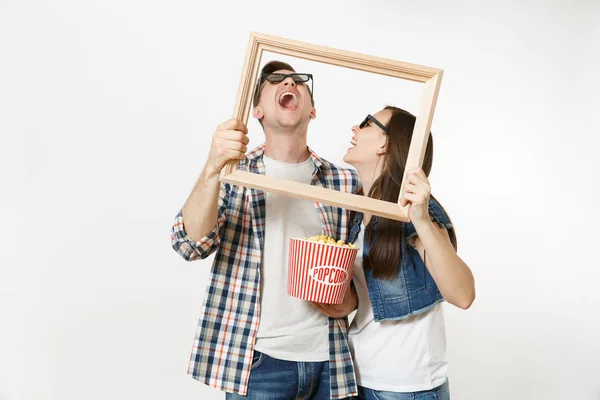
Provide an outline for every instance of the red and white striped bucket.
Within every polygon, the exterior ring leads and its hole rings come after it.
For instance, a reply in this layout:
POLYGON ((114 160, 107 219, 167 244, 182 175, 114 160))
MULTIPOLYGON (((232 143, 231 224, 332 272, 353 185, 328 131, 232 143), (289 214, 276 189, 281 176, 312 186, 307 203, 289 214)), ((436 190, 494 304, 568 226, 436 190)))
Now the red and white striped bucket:
POLYGON ((332 304, 340 304, 350 283, 350 275, 358 250, 357 248, 353 248, 321 243, 302 239, 291 238, 289 249, 288 280, 288 285, 287 289, 288 295, 305 300, 316 302, 332 304))

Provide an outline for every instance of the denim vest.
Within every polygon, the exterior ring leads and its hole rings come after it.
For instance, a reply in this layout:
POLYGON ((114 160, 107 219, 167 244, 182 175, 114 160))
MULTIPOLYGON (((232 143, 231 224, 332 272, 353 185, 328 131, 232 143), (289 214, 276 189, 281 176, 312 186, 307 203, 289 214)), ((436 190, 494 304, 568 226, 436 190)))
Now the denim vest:
MULTIPOLYGON (((426 311, 442 300, 443 298, 435 282, 426 267, 417 250, 409 244, 410 239, 418 234, 412 223, 403 223, 405 230, 400 242, 402 258, 399 262, 399 273, 394 279, 381 279, 373 277, 372 269, 364 269, 367 286, 375 321, 392 320, 401 320, 426 311)), ((448 217, 439 204, 431 198, 428 207, 431 219, 448 230, 452 226, 448 217)), ((349 239, 351 243, 355 242, 361 229, 363 214, 359 212, 355 217, 349 239)), ((366 238, 363 248, 363 260, 368 254, 372 243, 367 243, 366 238)), ((374 216, 373 229, 376 230, 379 217, 374 216)))

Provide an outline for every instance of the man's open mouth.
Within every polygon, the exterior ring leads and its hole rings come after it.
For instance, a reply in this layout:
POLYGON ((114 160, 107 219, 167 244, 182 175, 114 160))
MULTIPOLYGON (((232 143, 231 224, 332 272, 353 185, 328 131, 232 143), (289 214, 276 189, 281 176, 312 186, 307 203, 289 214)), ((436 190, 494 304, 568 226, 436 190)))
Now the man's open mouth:
POLYGON ((283 92, 279 97, 278 101, 280 106, 288 110, 293 110, 297 108, 298 102, 297 98, 295 93, 290 92, 283 92))

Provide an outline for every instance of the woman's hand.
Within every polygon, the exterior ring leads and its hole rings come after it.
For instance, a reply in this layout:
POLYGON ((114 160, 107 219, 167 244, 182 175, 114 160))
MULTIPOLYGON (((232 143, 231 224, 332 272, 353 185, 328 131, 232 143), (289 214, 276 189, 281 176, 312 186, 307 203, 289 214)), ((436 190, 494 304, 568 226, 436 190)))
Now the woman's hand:
POLYGON ((401 207, 409 205, 409 217, 412 223, 426 222, 430 221, 429 213, 428 209, 431 191, 431 188, 428 179, 421 167, 408 171, 405 179, 406 179, 400 202, 401 207))
POLYGON ((347 289, 341 304, 327 304, 323 303, 311 302, 316 308, 324 314, 330 317, 337 318, 341 318, 346 316, 356 309, 358 306, 358 296, 355 288, 353 284, 350 284, 350 287, 347 289))
POLYGON ((418 235, 415 241, 415 246, 426 267, 432 276, 444 299, 451 304, 463 309, 468 309, 471 305, 475 298, 475 291, 474 280, 471 270, 457 254, 450 240, 447 229, 435 223, 430 219, 428 209, 431 191, 428 179, 421 168, 408 171, 405 184, 400 203, 401 206, 410 205, 409 218, 414 225, 418 235))

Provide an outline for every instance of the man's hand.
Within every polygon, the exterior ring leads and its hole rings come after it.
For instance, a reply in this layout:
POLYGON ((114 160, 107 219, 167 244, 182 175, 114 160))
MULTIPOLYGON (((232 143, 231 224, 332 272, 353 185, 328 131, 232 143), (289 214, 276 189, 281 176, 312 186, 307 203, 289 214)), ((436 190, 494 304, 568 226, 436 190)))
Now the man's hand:
POLYGON ((216 127, 218 128, 213 135, 210 151, 206 165, 207 170, 214 174, 219 173, 226 163, 232 160, 239 160, 244 159, 249 140, 247 136, 247 126, 237 119, 233 118, 216 127))
POLYGON ((324 314, 330 317, 337 318, 341 318, 346 316, 358 307, 358 296, 355 288, 353 284, 351 283, 349 288, 347 289, 341 304, 328 304, 313 302, 311 302, 314 306, 324 314))

